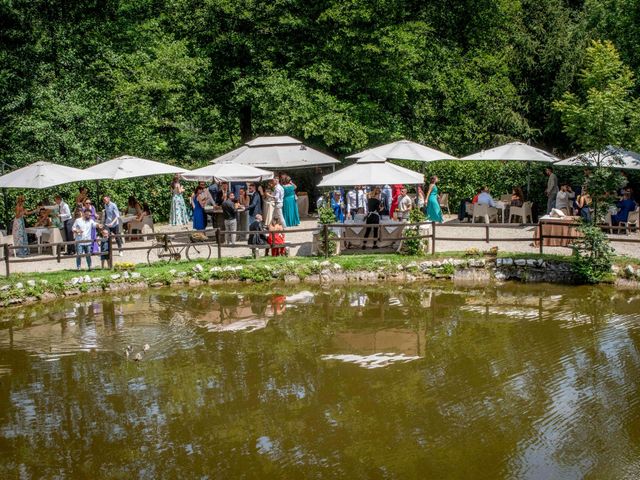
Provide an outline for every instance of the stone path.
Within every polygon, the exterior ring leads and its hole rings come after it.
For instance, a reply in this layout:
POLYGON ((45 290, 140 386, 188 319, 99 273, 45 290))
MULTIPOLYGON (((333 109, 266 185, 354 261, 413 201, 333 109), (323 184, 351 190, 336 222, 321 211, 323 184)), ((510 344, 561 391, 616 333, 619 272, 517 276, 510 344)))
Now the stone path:
MULTIPOLYGON (((500 228, 492 228, 490 232, 491 237, 501 238, 508 237, 514 237, 526 239, 525 241, 497 241, 492 239, 490 243, 485 243, 485 229, 481 228, 457 225, 453 226, 457 221, 454 216, 447 216, 445 224, 437 225, 437 237, 464 238, 477 238, 477 241, 466 241, 436 240, 436 252, 461 251, 475 247, 482 251, 495 246, 501 251, 508 252, 517 252, 538 253, 539 249, 532 245, 534 227, 500 228)), ((59 264, 52 255, 38 255, 39 262, 21 263, 11 263, 11 272, 38 272, 62 270, 75 268, 75 257, 63 257, 59 264)), ((288 233, 285 240, 292 243, 305 242, 304 246, 291 248, 291 255, 310 255, 312 232, 288 233)), ((114 262, 146 263, 147 250, 124 251, 122 256, 114 255, 114 262)), ((613 243, 617 254, 640 258, 640 244, 624 243, 613 243)), ((223 257, 246 257, 251 255, 251 250, 246 246, 238 248, 228 248, 223 246, 222 251, 223 257)), ((566 255, 571 255, 571 249, 563 247, 544 247, 544 253, 566 255)), ((182 229, 165 225, 159 225, 155 230, 160 233, 180 231, 182 229)), ((311 228, 316 226, 316 219, 304 219, 299 228, 311 228)), ((146 241, 130 241, 127 246, 151 246, 151 240, 146 241)), ((640 239, 640 233, 637 232, 628 236, 622 235, 612 236, 619 238, 631 238, 640 239)), ((216 246, 212 244, 212 259, 216 254, 216 246)), ((99 257, 93 257, 94 265, 99 264, 99 257)), ((238 243, 246 245, 246 240, 238 243)), ((4 269, 0 266, 0 270, 4 274, 4 269)), ((358 249, 352 253, 359 253, 358 249)), ((369 249, 368 254, 374 251, 369 249)))

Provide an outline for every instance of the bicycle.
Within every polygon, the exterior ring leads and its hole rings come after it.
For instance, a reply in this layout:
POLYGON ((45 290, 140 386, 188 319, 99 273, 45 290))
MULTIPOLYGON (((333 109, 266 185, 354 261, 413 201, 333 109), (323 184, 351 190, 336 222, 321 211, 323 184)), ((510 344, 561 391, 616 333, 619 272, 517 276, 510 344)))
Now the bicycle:
POLYGON ((211 256, 211 245, 207 243, 208 239, 203 233, 199 234, 190 234, 187 240, 191 243, 180 248, 175 247, 167 235, 156 235, 155 239, 147 253, 147 259, 149 266, 157 261, 162 260, 169 262, 173 260, 178 261, 182 258, 182 252, 184 252, 188 260, 209 260, 211 256))

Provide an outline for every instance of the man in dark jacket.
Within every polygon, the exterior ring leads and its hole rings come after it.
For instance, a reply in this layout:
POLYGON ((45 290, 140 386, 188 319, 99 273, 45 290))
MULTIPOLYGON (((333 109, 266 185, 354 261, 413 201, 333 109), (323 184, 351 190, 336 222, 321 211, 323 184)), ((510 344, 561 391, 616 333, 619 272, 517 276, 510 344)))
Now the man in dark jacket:
MULTIPOLYGON (((248 245, 267 245, 267 236, 265 232, 265 228, 261 214, 256 214, 254 221, 250 224, 249 229, 252 232, 258 232, 249 234, 248 241, 248 245)), ((252 249, 255 258, 256 251, 255 249, 252 249)), ((266 250, 266 251, 268 255, 268 250, 266 250)))
POLYGON ((250 202, 248 208, 249 221, 249 225, 253 224, 256 219, 257 215, 262 215, 262 198, 259 191, 258 191, 255 183, 251 183, 249 186, 249 194, 251 197, 250 202))

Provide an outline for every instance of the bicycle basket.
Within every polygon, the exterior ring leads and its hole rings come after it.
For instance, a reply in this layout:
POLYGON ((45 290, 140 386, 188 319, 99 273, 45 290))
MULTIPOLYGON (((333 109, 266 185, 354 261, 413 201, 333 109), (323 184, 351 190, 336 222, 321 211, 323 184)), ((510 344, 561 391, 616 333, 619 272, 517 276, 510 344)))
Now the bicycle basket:
POLYGON ((189 235, 189 238, 192 243, 195 243, 204 242, 208 241, 208 237, 203 233, 199 232, 196 232, 189 235))

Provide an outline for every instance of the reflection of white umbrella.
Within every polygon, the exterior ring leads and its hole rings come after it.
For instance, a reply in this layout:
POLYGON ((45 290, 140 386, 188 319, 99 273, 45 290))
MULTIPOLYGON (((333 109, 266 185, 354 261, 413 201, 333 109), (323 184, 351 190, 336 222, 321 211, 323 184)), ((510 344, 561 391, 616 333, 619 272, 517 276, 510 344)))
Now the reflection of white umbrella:
POLYGON ((125 155, 96 165, 88 168, 84 171, 101 175, 101 178, 105 178, 114 180, 159 175, 183 173, 188 170, 186 169, 150 160, 125 155))
POLYGON ((96 173, 43 161, 39 161, 32 164, 9 173, 0 178, 0 188, 12 188, 41 189, 69 183, 101 179, 106 177, 96 173))
POLYGON ((388 160, 410 160, 427 162, 441 160, 453 160, 457 158, 448 154, 417 143, 407 140, 401 140, 370 149, 351 155, 345 158, 362 158, 371 153, 378 155, 388 160))
POLYGON ((337 164, 338 160, 303 144, 297 139, 286 136, 276 137, 259 137, 232 151, 213 160, 212 163, 232 162, 262 168, 275 170, 310 167, 337 164))
POLYGON ((182 177, 187 180, 206 181, 214 180, 224 182, 258 182, 273 178, 273 173, 268 171, 253 167, 248 165, 238 164, 229 162, 211 164, 206 166, 183 174, 182 177))
POLYGON ((318 187, 324 187, 358 185, 410 184, 420 184, 424 183, 424 176, 414 171, 386 162, 384 158, 374 154, 370 154, 360 159, 354 164, 330 174, 324 176, 318 187))
MULTIPOLYGON (((614 168, 640 170, 640 154, 638 153, 611 146, 607 146, 600 155, 600 166, 614 168)), ((598 163, 598 151, 594 151, 578 155, 558 162, 554 165, 563 166, 596 166, 598 163)))
POLYGON ((460 158, 461 160, 516 161, 530 161, 550 163, 560 160, 553 155, 545 151, 520 142, 513 142, 488 150, 484 150, 468 156, 460 158))

